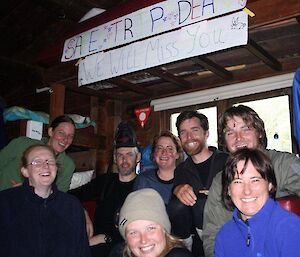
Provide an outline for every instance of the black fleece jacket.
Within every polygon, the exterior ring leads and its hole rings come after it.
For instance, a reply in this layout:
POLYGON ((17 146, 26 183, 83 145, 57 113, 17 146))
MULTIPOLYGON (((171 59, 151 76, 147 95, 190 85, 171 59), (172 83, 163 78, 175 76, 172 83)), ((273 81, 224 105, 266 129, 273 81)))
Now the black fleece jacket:
POLYGON ((80 203, 75 197, 62 192, 58 191, 55 185, 53 185, 53 193, 46 199, 41 198, 34 193, 33 188, 29 186, 28 181, 25 181, 22 186, 5 190, 0 192, 0 256, 11 257, 85 257, 90 257, 90 252, 86 230, 84 213, 80 203))

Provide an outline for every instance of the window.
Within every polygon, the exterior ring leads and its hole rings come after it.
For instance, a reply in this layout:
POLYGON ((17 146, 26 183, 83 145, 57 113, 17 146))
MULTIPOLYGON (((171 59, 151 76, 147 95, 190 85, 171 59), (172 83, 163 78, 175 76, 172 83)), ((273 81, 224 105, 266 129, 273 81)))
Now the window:
MULTIPOLYGON (((265 126, 268 142, 267 148, 282 151, 292 152, 292 145, 291 124, 289 104, 289 95, 287 94, 278 96, 279 92, 268 93, 265 95, 262 94, 245 97, 240 98, 232 99, 236 105, 242 104, 250 107, 255 110, 265 123, 265 126), (265 98, 256 100, 246 101, 260 97, 268 95, 274 95, 274 97, 265 98)), ((212 106, 214 107, 201 108, 197 110, 207 116, 209 123, 209 132, 210 134, 207 142, 209 146, 213 146, 218 147, 217 126, 217 106, 212 106)), ((171 122, 170 127, 173 134, 178 135, 177 130, 175 123, 179 113, 171 113, 171 122)), ((282 94, 282 91, 279 93, 282 94)))
POLYGON ((292 152, 291 127, 290 113, 289 106, 289 100, 288 95, 283 95, 285 96, 281 96, 252 101, 239 103, 250 107, 257 112, 265 124, 265 128, 267 136, 268 142, 267 148, 282 151, 292 152))
POLYGON ((189 109, 198 109, 207 116, 210 124, 210 136, 208 140, 208 145, 217 146, 217 113, 221 114, 229 107, 235 104, 245 104, 252 108, 257 112, 264 122, 268 140, 267 148, 282 151, 293 152, 293 148, 292 125, 291 114, 292 110, 290 110, 291 105, 290 100, 292 93, 291 87, 294 75, 295 74, 291 73, 241 83, 189 93, 178 96, 172 96, 161 99, 153 100, 151 103, 156 111, 166 110, 171 120, 171 130, 174 134, 178 134, 175 125, 176 119, 183 107, 187 105, 189 109), (210 113, 211 108, 205 108, 212 106, 213 113, 210 113), (177 109, 172 109, 176 107, 177 109))

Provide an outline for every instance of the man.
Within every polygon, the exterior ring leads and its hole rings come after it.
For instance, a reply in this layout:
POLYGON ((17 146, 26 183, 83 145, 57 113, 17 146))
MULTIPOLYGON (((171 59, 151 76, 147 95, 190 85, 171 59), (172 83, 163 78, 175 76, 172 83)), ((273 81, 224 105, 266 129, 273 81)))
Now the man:
MULTIPOLYGON (((225 162, 227 158, 227 154, 219 151, 216 148, 207 146, 207 139, 209 135, 209 124, 206 116, 196 111, 184 111, 177 117, 176 125, 183 148, 188 155, 188 158, 176 168, 174 178, 174 185, 173 196, 168 206, 168 211, 172 226, 172 231, 177 237, 184 238, 187 246, 191 249, 192 235, 196 229, 200 237, 202 236, 203 211, 208 191, 214 176, 223 169, 225 162)), ((202 244, 200 241, 200 247, 194 248, 193 252, 197 255, 203 255, 202 244)))
POLYGON ((119 233, 115 225, 118 217, 118 213, 125 199, 130 192, 133 191, 133 186, 136 175, 135 169, 137 164, 140 160, 141 156, 139 152, 137 142, 133 130, 125 123, 121 123, 118 128, 115 139, 114 152, 114 161, 117 167, 118 173, 112 173, 110 172, 97 177, 87 184, 79 188, 70 191, 70 193, 78 197, 80 201, 85 201, 95 199, 97 202, 93 224, 94 235, 89 238, 91 248, 92 256, 103 257, 107 257, 113 247, 120 242, 122 242, 122 238, 119 233))
MULTIPOLYGON (((282 197, 291 194, 296 194, 300 197, 300 159, 296 156, 292 154, 273 150, 266 150, 267 141, 264 123, 255 111, 248 107, 243 105, 235 107, 231 107, 225 111, 219 121, 219 126, 218 130, 219 136, 219 143, 227 149, 230 153, 234 153, 237 149, 246 147, 252 149, 260 149, 264 151, 271 160, 274 170, 277 182, 277 190, 276 197, 282 197)), ((225 208, 221 200, 222 181, 221 181, 222 173, 218 173, 213 180, 205 207, 204 214, 204 222, 203 241, 206 257, 210 257, 214 256, 214 241, 216 234, 222 225, 232 217, 232 211, 225 208)))

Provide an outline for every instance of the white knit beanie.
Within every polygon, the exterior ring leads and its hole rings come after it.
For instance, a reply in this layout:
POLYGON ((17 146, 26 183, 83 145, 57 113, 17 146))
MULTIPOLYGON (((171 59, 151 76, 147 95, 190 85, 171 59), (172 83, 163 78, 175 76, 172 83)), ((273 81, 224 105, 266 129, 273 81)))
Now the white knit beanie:
POLYGON ((119 229, 120 233, 125 240, 125 230, 127 225, 133 221, 138 220, 148 220, 153 221, 159 224, 170 234, 171 226, 164 202, 160 195, 156 190, 149 188, 143 188, 145 189, 138 190, 133 192, 128 195, 120 211, 119 222, 119 229))

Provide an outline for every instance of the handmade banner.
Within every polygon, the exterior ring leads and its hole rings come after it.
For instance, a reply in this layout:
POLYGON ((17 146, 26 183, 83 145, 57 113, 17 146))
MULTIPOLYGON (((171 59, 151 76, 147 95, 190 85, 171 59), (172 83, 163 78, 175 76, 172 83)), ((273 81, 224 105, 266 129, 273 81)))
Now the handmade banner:
POLYGON ((248 37, 248 17, 245 12, 242 11, 232 14, 186 26, 178 30, 160 35, 106 52, 101 52, 88 56, 79 63, 78 84, 80 86, 122 75, 136 71, 145 69, 184 59, 209 53, 237 46, 246 44, 248 37))
POLYGON ((132 42, 182 27, 187 25, 243 9, 246 5, 247 0, 168 0, 139 10, 118 18, 106 23, 93 28, 80 34, 73 36, 65 41, 61 61, 63 62, 72 60, 132 42))

